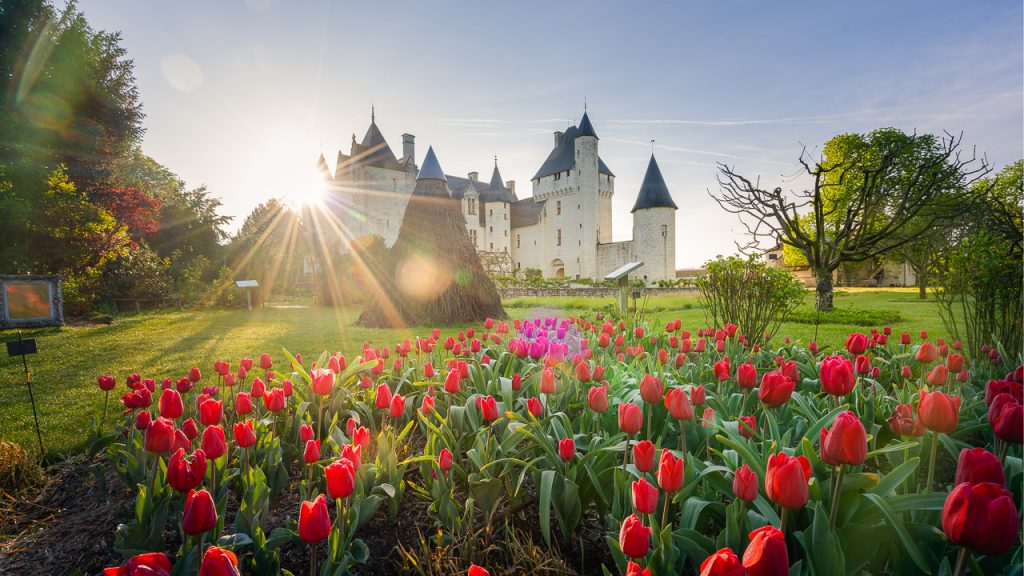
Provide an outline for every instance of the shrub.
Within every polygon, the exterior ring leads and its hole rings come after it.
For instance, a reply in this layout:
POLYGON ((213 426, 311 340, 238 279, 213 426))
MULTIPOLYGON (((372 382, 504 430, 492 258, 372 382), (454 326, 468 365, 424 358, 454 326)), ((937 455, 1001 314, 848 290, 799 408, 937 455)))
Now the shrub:
POLYGON ((752 257, 747 259, 736 256, 729 256, 708 262, 704 267, 706 274, 696 280, 701 302, 705 309, 705 316, 712 325, 721 327, 728 323, 737 324, 752 343, 760 342, 767 333, 775 333, 779 326, 801 301, 805 292, 804 285, 787 270, 773 267, 752 257))

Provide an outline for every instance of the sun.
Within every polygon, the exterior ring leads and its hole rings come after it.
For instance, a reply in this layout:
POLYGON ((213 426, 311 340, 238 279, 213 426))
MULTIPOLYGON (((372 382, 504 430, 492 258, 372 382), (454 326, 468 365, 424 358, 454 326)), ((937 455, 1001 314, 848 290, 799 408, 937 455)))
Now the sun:
POLYGON ((314 167, 308 169, 296 170, 284 185, 286 187, 285 200, 295 208, 300 208, 310 206, 323 206, 327 190, 327 183, 314 167))

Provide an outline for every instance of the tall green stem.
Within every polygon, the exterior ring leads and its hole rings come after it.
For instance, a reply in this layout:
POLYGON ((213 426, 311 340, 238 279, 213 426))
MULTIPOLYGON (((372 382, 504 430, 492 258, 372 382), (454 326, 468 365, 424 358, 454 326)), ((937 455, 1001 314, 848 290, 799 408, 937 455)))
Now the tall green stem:
POLYGON ((936 457, 939 438, 938 439, 939 432, 933 432, 929 463, 928 475, 927 476, 926 491, 931 493, 933 482, 936 457))
POLYGON ((842 491, 842 485, 845 468, 844 464, 838 464, 837 469, 836 477, 833 493, 830 518, 832 528, 836 528, 840 498, 842 491))
POLYGON ((969 552, 966 547, 961 547, 958 556, 954 571, 953 576, 963 576, 969 552))

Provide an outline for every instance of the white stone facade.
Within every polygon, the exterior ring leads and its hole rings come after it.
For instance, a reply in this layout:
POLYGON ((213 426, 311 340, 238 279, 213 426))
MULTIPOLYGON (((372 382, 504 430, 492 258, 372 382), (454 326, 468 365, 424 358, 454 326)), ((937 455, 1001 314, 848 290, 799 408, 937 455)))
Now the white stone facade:
MULTIPOLYGON (((615 190, 615 176, 598 155, 599 140, 585 113, 579 125, 554 134, 555 146, 532 180, 532 197, 518 199, 514 181, 503 182, 496 164, 490 182, 482 182, 475 171, 465 177, 447 176, 452 195, 461 203, 468 231, 478 251, 491 255, 490 260, 508 260, 509 270, 521 275, 528 269, 537 269, 546 277, 598 279, 626 263, 643 260, 644 264, 634 275, 650 282, 675 279, 675 208, 653 160, 657 181, 652 189, 650 166, 633 212, 633 240, 612 243, 612 200, 615 190)), ((332 184, 329 200, 344 236, 350 239, 377 234, 390 246, 395 241, 416 176, 414 136, 403 133, 403 158, 396 158, 373 121, 362 142, 356 143, 354 135, 349 155, 340 153, 333 176, 321 156, 321 169, 332 184)))

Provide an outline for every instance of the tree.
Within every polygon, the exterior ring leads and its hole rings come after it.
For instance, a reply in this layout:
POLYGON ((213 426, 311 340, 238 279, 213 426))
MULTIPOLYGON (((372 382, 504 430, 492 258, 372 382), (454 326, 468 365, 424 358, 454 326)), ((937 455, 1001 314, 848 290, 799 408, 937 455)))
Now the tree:
POLYGON ((967 159, 961 157, 961 136, 908 135, 889 127, 865 135, 851 134, 837 136, 826 145, 821 161, 813 162, 805 150, 798 160, 813 184, 809 189, 787 195, 779 186, 770 190, 736 172, 734 168, 720 163, 719 183, 721 192, 710 195, 724 209, 738 216, 752 238, 741 250, 759 249, 762 240, 778 241, 796 248, 803 254, 816 276, 817 308, 824 311, 832 310, 833 274, 843 263, 858 262, 894 251, 945 218, 953 217, 974 198, 969 185, 989 171, 987 162, 972 155, 967 159))
POLYGON ((279 284, 289 289, 302 279, 304 261, 308 248, 302 224, 297 215, 278 199, 272 199, 255 207, 245 220, 229 246, 231 267, 235 272, 237 278, 255 279, 259 281, 262 293, 267 295, 279 290, 279 284))

